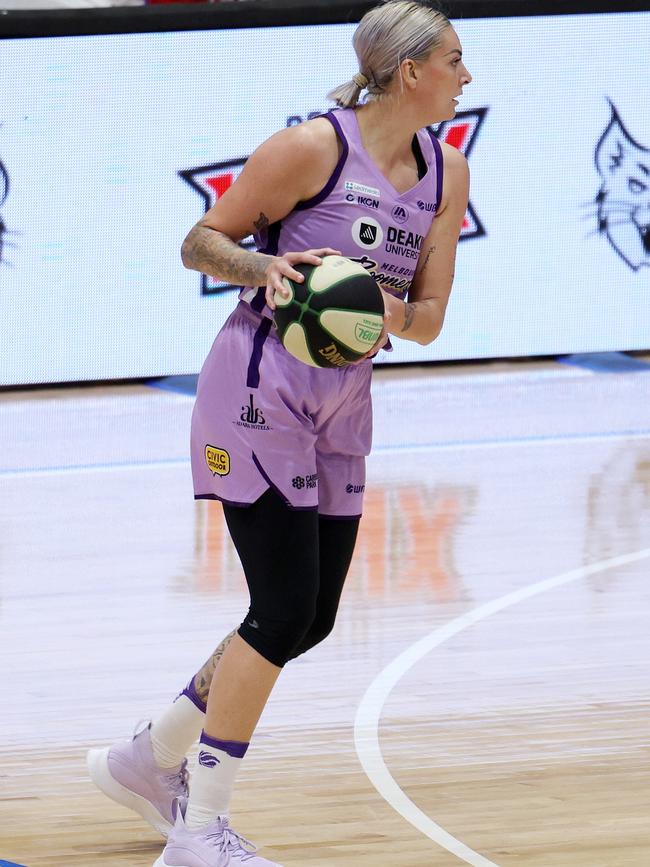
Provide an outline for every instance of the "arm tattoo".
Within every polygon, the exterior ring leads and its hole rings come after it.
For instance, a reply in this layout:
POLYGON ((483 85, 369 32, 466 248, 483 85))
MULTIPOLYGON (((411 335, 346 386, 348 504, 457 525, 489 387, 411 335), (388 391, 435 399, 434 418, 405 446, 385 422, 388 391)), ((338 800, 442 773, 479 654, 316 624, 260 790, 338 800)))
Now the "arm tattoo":
POLYGON ((215 650, 208 660, 194 677, 194 686, 200 699, 207 704, 208 696, 213 676, 217 666, 226 649, 238 631, 234 630, 227 635, 215 650))
POLYGON ((259 217, 253 224, 258 233, 260 233, 268 228, 269 224, 268 217, 261 211, 259 217))
POLYGON ((413 320, 415 312, 416 307, 416 303, 412 302, 405 302, 405 314, 403 327, 401 328, 401 332, 405 332, 411 327, 413 320))
POLYGON ((199 223, 192 229, 183 243, 181 254, 183 263, 186 267, 235 285, 260 286, 266 284, 266 269, 274 257, 246 250, 225 234, 199 223))
POLYGON ((418 275, 421 276, 426 270, 428 266, 430 258, 436 251, 436 246, 432 245, 428 250, 425 257, 423 261, 422 260, 418 263, 417 270, 418 275))

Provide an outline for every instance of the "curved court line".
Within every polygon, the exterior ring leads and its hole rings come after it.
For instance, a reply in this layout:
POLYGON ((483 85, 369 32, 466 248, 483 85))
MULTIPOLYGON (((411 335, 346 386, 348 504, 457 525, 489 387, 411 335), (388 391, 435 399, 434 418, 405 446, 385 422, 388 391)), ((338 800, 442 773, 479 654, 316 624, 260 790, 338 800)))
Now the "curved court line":
POLYGON ((495 863, 471 849, 432 820, 411 801, 394 780, 383 759, 379 742, 379 723, 381 712, 390 693, 402 677, 420 660, 434 649, 478 622, 521 602, 548 591, 611 568, 622 566, 650 557, 650 547, 636 552, 607 559, 532 584, 480 606, 453 620, 425 636, 403 652, 378 674, 365 693, 357 710, 354 733, 356 751, 365 773, 380 795, 412 825, 437 844, 473 867, 499 867, 495 863))

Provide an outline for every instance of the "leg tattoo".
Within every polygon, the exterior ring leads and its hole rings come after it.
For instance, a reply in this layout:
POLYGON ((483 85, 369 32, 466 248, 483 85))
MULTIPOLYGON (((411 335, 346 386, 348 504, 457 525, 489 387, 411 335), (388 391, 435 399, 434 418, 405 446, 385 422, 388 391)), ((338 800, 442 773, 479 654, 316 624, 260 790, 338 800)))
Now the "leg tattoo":
POLYGON ((210 687, 214 673, 219 662, 229 644, 237 633, 236 628, 225 637, 215 650, 211 656, 193 678, 194 687, 201 701, 207 704, 210 687))

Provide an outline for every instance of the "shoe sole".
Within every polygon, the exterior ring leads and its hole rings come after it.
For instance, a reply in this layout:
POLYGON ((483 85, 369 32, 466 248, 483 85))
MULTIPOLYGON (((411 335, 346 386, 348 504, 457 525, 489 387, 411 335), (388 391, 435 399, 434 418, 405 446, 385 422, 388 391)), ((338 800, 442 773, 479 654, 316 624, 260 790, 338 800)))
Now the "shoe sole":
MULTIPOLYGON (((90 777, 94 783, 104 794, 117 803, 137 813, 166 839, 169 835, 173 827, 146 798, 136 794, 119 783, 111 774, 108 765, 109 747, 101 750, 90 750, 87 755, 87 765, 90 777)), ((160 858, 160 867, 168 867, 160 858)))

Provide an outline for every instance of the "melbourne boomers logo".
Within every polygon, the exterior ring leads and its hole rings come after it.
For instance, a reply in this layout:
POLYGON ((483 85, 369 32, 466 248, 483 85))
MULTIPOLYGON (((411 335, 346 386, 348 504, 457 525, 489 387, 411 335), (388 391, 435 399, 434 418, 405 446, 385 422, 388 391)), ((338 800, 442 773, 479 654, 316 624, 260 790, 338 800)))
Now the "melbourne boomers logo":
POLYGON ((614 105, 610 102, 612 116, 596 147, 595 162, 602 182, 595 199, 598 234, 604 234, 612 247, 633 271, 637 271, 643 266, 650 266, 650 150, 637 143, 627 131, 614 105))

